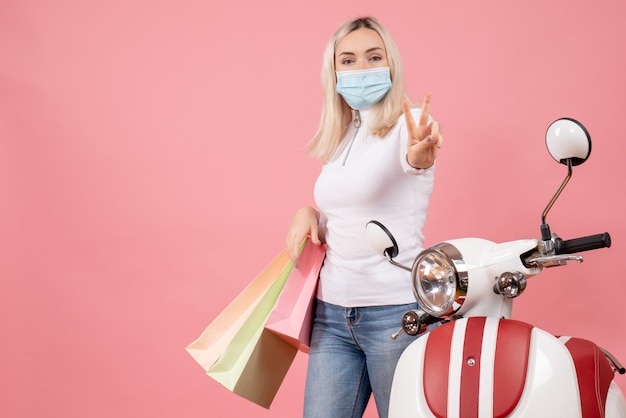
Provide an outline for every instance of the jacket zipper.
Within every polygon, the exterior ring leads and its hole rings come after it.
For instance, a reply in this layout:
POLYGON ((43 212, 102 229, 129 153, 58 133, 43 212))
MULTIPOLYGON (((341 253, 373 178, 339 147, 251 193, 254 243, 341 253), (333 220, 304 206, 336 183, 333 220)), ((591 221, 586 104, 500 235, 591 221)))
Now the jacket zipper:
POLYGON ((354 127, 356 128, 353 136, 349 145, 345 156, 342 163, 342 166, 345 166, 346 162, 351 150, 361 125, 361 121, 360 114, 359 110, 355 110, 355 116, 353 122, 354 127))

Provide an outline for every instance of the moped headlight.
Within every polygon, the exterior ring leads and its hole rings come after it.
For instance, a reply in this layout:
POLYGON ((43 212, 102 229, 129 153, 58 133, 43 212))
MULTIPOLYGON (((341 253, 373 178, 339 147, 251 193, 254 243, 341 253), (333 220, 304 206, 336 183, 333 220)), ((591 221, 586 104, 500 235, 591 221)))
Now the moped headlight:
POLYGON ((415 260, 412 269, 412 278, 413 290, 421 309, 433 316, 444 317, 454 314, 464 302, 468 284, 467 277, 467 269, 460 253, 457 248, 448 243, 444 242, 422 251, 415 260))

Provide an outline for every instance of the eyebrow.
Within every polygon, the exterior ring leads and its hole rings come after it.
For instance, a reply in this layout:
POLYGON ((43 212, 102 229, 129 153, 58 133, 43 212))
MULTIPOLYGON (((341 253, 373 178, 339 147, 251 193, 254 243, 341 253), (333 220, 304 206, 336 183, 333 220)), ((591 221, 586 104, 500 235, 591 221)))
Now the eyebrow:
MULTIPOLYGON (((377 50, 384 51, 383 48, 379 47, 374 47, 365 51, 365 53, 369 53, 377 50)), ((345 55, 356 55, 354 54, 356 53, 347 51, 348 52, 342 52, 338 54, 338 56, 345 55)))

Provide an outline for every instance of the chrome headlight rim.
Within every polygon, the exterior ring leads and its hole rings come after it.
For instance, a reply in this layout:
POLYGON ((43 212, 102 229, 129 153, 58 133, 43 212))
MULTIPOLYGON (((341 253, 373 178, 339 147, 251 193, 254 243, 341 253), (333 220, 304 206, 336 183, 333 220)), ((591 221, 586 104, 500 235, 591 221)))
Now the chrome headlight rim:
POLYGON ((464 260, 460 251, 452 244, 448 242, 443 242, 423 250, 415 259, 412 268, 411 275, 413 292, 421 309, 432 316, 444 318, 453 316, 462 306, 465 300, 468 288, 468 271, 464 260), (439 304, 435 304, 426 296, 419 273, 421 263, 428 257, 434 255, 444 260, 452 275, 455 288, 453 296, 446 298, 444 302, 439 304))

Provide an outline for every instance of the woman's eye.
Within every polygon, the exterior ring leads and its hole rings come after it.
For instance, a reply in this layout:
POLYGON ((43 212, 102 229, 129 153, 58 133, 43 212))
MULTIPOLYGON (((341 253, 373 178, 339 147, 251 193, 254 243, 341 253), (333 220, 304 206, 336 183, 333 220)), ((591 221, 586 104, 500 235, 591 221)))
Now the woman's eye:
POLYGON ((374 56, 370 58, 371 60, 376 61, 380 61, 382 58, 379 56, 374 56))
POLYGON ((342 64, 346 65, 350 64, 354 62, 352 59, 344 59, 342 62, 342 64))

